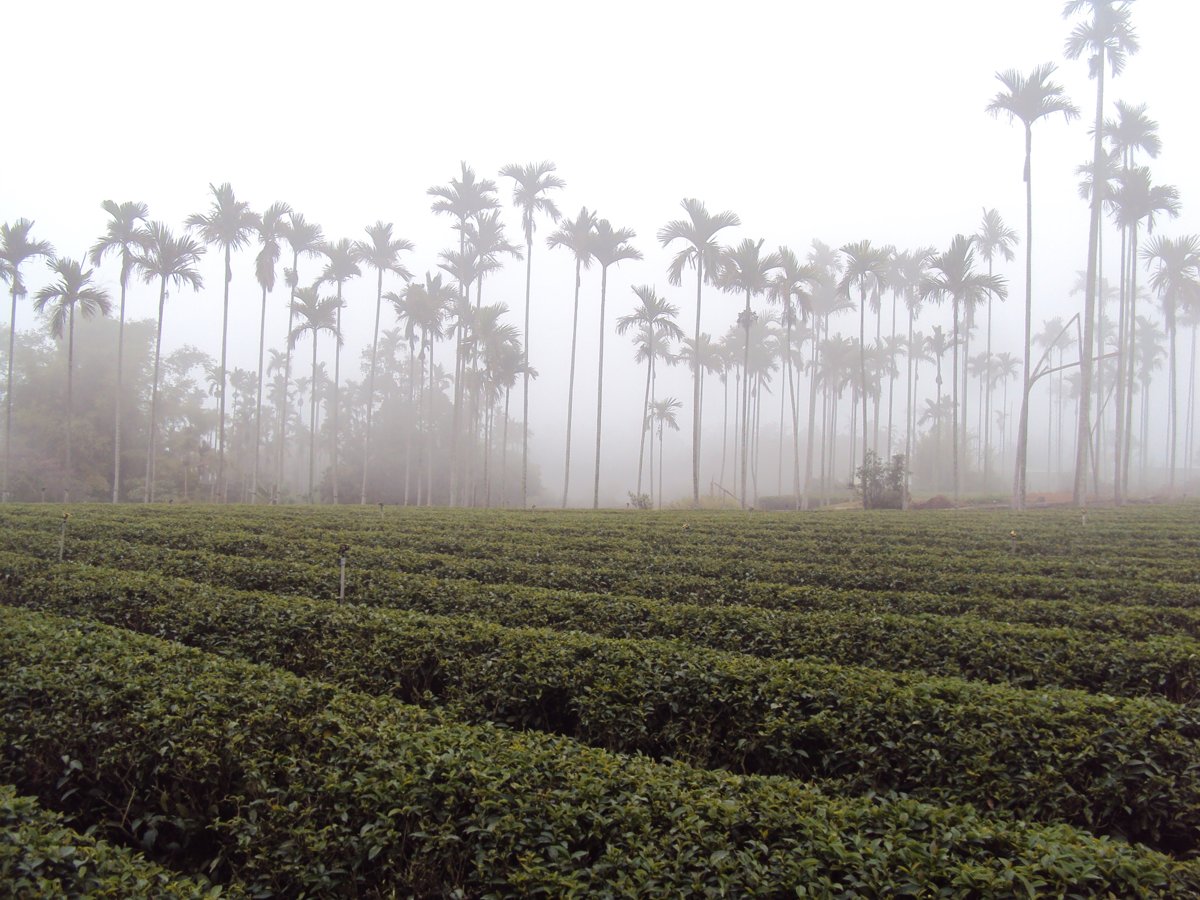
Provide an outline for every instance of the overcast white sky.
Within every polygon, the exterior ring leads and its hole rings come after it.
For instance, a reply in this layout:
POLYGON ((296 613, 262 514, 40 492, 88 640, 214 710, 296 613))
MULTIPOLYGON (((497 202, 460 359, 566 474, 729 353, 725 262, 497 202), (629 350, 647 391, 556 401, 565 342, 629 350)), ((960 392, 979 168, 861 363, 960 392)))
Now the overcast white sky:
MULTIPOLYGON (((489 178, 505 163, 550 159, 567 183, 559 204, 569 214, 586 205, 619 226, 633 227, 646 260, 610 273, 610 320, 632 308, 631 284, 652 283, 682 307, 687 322, 693 294, 665 285, 666 260, 653 235, 687 195, 738 213, 744 224, 727 241, 752 237, 805 250, 811 239, 945 246, 956 232, 973 232, 985 204, 1022 230, 1021 131, 984 113, 998 70, 1056 61, 1058 78, 1085 114, 1082 122, 1043 121, 1035 129, 1035 321, 1075 309, 1068 291, 1085 259, 1087 212, 1076 193, 1075 167, 1089 158, 1094 89, 1084 62, 1062 60, 1068 27, 1057 0, 935 0, 835 2, 686 2, 228 3, 16 1, 5 5, 4 54, 11 90, 0 152, 0 221, 25 216, 65 255, 79 255, 103 228, 102 200, 140 200, 177 229, 187 214, 208 208, 208 183, 228 181, 256 210, 283 199, 322 225, 328 238, 361 237, 363 227, 382 218, 418 245, 407 264, 416 273, 435 268, 437 252, 456 242, 448 221, 431 215, 426 189, 455 177, 461 159, 489 178)), ((1192 202, 1199 196, 1194 64, 1200 4, 1178 0, 1138 0, 1133 13, 1143 49, 1109 90, 1109 99, 1149 104, 1165 144, 1154 179, 1180 188, 1185 215, 1164 232, 1197 231, 1192 202)), ((534 446, 552 495, 560 480, 572 275, 570 260, 543 248, 550 224, 542 221, 535 249, 531 362, 546 375, 532 389, 534 446)), ((164 340, 220 348, 220 262, 205 259, 206 292, 170 299, 164 340)), ((576 441, 579 500, 584 497, 594 438, 595 332, 598 282, 585 280, 576 441)), ((606 421, 613 446, 636 439, 640 385, 627 339, 609 337, 606 421)), ((231 365, 255 366, 258 297, 251 252, 234 261, 231 365)), ((370 337, 374 279, 348 287, 347 346, 353 360, 370 337)), ((519 323, 525 267, 514 265, 485 285, 485 299, 508 301, 519 323)), ((739 300, 708 291, 704 327, 719 335, 734 321, 739 300)), ((1023 291, 1021 269, 1010 268, 1013 295, 1000 325, 1016 342, 1023 291)), ((604 474, 610 500, 623 499, 630 460, 613 459, 604 474)), ((272 300, 268 345, 282 344, 287 297, 278 290, 272 300)), ((131 295, 133 318, 154 315, 154 290, 139 286, 131 295)), ((690 400, 688 377, 680 372, 662 388, 690 400)), ((684 475, 689 420, 685 414, 677 449, 684 475)), ((511 238, 519 240, 519 216, 506 207, 511 238)), ((104 280, 115 288, 116 267, 105 267, 104 280)), ((26 305, 17 327, 33 324, 26 305)))

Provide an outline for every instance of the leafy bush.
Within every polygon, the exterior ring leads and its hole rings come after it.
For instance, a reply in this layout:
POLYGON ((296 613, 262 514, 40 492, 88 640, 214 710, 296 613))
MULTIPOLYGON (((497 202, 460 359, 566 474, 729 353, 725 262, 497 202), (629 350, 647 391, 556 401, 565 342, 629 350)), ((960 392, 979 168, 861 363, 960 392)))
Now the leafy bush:
POLYGON ((906 495, 906 457, 902 454, 894 455, 886 466, 880 457, 874 450, 867 450, 865 456, 863 465, 857 468, 855 474, 858 493, 865 509, 902 509, 906 495))

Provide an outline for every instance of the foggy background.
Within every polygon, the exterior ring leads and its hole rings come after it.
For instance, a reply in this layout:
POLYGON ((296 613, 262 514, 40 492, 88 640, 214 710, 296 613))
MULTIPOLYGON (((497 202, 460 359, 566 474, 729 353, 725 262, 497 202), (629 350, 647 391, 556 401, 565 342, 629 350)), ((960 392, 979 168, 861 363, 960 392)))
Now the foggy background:
MULTIPOLYGON (((97 240, 106 222, 101 200, 140 200, 179 234, 186 215, 209 208, 208 184, 226 182, 257 212, 279 199, 322 226, 327 240, 365 238, 363 228, 381 218, 417 247, 401 259, 419 279, 458 238, 448 217, 432 215, 426 190, 458 176, 460 159, 498 184, 510 241, 522 243, 519 213, 510 204, 512 182, 496 175, 502 164, 552 160, 567 186, 553 198, 566 216, 586 206, 618 227, 632 227, 645 260, 611 267, 606 321, 605 446, 601 504, 623 503, 635 480, 644 368, 634 364, 632 341, 613 332, 614 320, 634 307, 633 285, 650 284, 677 306, 688 335, 694 322, 694 281, 669 287, 665 269, 672 254, 653 237, 687 196, 738 214, 743 225, 719 233, 724 244, 765 237, 764 253, 786 243, 803 257, 814 237, 836 247, 852 241, 945 249, 955 234, 977 231, 982 207, 994 207, 1024 238, 1023 135, 1021 127, 983 111, 1000 87, 995 72, 1053 61, 1081 120, 1043 119, 1034 128, 1034 323, 1083 308, 1070 290, 1086 262, 1088 211, 1077 190, 1076 167, 1090 159, 1094 90, 1085 62, 1062 59, 1069 26, 1057 1, 1013 0, 1001 6, 960 0, 873 1, 853 4, 676 2, 381 4, 359 3, 19 3, 5 7, 5 51, 14 89, 0 152, 0 221, 29 217, 60 254, 78 257, 97 240)), ((1179 188, 1184 215, 1158 228, 1169 236, 1196 231, 1197 157, 1192 43, 1200 28, 1197 4, 1143 0, 1132 7, 1142 49, 1106 88, 1106 116, 1115 100, 1148 104, 1164 150, 1151 165, 1155 182, 1179 188)), ((530 362, 543 376, 531 384, 531 464, 540 468, 544 493, 530 502, 555 504, 561 487, 574 263, 568 252, 546 250, 550 221, 539 218, 534 244, 530 362)), ((598 268, 583 278, 571 502, 589 503, 594 442, 598 268)), ((164 352, 187 342, 218 354, 221 334, 221 253, 202 258, 203 291, 173 290, 165 311, 164 352)), ((233 257, 229 367, 256 368, 259 292, 252 248, 233 257)), ((690 491, 691 379, 686 366, 660 370, 657 393, 684 401, 679 431, 666 438, 668 501, 690 491)), ((345 288, 343 375, 359 381, 358 354, 371 341, 375 276, 367 270, 345 288)), ((996 268, 1009 278, 1010 299, 997 307, 995 349, 1020 353, 1024 245, 1015 263, 996 268)), ((525 264, 515 260, 485 282, 484 302, 505 301, 521 327, 525 264)), ((733 324, 744 298, 705 286, 703 329, 718 338, 733 324)), ((719 456, 720 382, 712 377, 706 387, 705 460, 719 456)), ((269 299, 267 347, 281 347, 287 316, 287 287, 280 284, 269 299)), ((131 281, 129 319, 154 317, 157 287, 131 281)), ((1031 417, 1030 482, 1039 466, 1039 408, 1036 388, 1031 417)), ((1110 229, 1105 237, 1105 274, 1116 280, 1118 242, 1110 229)), ((106 259, 100 281, 116 300, 119 263, 106 259)), ((40 261, 25 268, 30 295, 50 278, 40 261)), ((949 305, 923 313, 920 328, 950 323, 949 305)), ((856 314, 834 319, 830 333, 857 329, 856 314)), ((764 426, 778 417, 777 386, 764 409, 764 426)), ((322 262, 301 262, 301 282, 316 277, 322 262)), ((760 492, 774 493, 774 466, 767 464, 760 492)), ((17 328, 36 327, 23 300, 17 328)), ((443 342, 437 356, 448 366, 454 348, 443 342)), ((1180 332, 1182 396, 1187 343, 1180 332)), ((712 465, 704 463, 700 490, 707 492, 712 465)), ((395 324, 385 303, 382 327, 395 324)), ((933 387, 928 364, 921 387, 933 387)))

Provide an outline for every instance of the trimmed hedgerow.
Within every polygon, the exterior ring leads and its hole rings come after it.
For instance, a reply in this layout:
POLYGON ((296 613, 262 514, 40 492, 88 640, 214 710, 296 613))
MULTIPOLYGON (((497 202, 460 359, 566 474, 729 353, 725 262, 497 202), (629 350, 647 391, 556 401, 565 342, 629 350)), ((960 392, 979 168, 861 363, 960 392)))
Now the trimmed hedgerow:
POLYGON ((171 872, 131 851, 67 827, 60 816, 40 807, 34 798, 19 795, 11 785, 0 784, 0 887, 6 896, 27 898, 40 897, 71 898, 109 897, 116 898, 198 898, 240 897, 242 891, 225 889, 194 878, 171 872))
POLYGON ((181 869, 207 871, 252 893, 470 895, 794 895, 800 887, 810 896, 941 894, 988 896, 1028 893, 1068 896, 1193 896, 1200 888, 1197 870, 1144 848, 1057 827, 990 819, 966 808, 936 808, 910 800, 842 800, 789 780, 747 778, 618 756, 548 736, 444 723, 428 713, 100 625, 83 625, 24 611, 0 608, 0 633, 9 663, 0 674, 0 775, 106 833, 129 833, 181 869))
POLYGON ((351 687, 418 703, 443 705, 460 717, 558 733, 602 747, 739 771, 836 780, 848 792, 903 792, 940 802, 967 802, 1039 821, 1061 821, 1176 851, 1195 850, 1200 823, 1200 709, 1158 701, 1121 699, 1060 690, 1028 691, 956 680, 892 675, 875 670, 792 660, 765 660, 650 640, 618 640, 503 627, 472 621, 228 591, 172 579, 71 565, 48 568, 36 561, 4 565, 3 595, 9 601, 87 616, 201 647, 339 681, 351 687))

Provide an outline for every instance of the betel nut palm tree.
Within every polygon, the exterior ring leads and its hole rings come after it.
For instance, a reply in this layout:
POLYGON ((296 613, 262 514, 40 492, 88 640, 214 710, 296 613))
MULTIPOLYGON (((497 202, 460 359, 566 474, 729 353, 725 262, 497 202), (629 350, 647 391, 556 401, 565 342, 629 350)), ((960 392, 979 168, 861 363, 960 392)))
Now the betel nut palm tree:
MULTIPOLYGON (((681 284, 683 270, 690 265, 696 270, 697 279, 696 298, 696 321, 693 340, 698 343, 701 330, 701 313, 702 287, 705 279, 714 282, 720 265, 721 247, 715 236, 724 228, 741 226, 740 218, 732 212, 724 211, 714 215, 709 213, 704 203, 694 198, 686 198, 681 202, 688 217, 670 221, 658 231, 657 238, 663 248, 679 240, 685 245, 677 252, 668 269, 668 280, 673 285, 681 284)), ((699 503, 699 459, 701 446, 700 423, 700 371, 693 364, 692 480, 694 505, 699 503)))
MULTIPOLYGON (((1139 43, 1132 26, 1130 11, 1132 0, 1069 0, 1063 7, 1063 18, 1070 18, 1082 12, 1090 14, 1089 18, 1076 24, 1065 43, 1065 55, 1070 59, 1088 58, 1089 76, 1097 81, 1096 108, 1093 132, 1093 151, 1092 172, 1099 172, 1106 154, 1103 145, 1103 119, 1106 64, 1114 77, 1122 72, 1129 56, 1139 51, 1139 43)), ((1104 191, 1092 190, 1091 197, 1083 327, 1083 342, 1080 366, 1080 390, 1076 458, 1073 498, 1077 507, 1086 504, 1086 475, 1088 454, 1091 447, 1090 404, 1092 389, 1092 356, 1099 262, 1099 242, 1104 191)))
POLYGON ((523 165, 511 164, 500 169, 500 176, 514 179, 513 204, 522 210, 522 227, 526 245, 526 272, 523 347, 524 351, 523 384, 522 466, 521 487, 522 506, 527 505, 529 392, 530 371, 529 366, 530 300, 533 238, 536 216, 540 213, 548 216, 556 223, 562 216, 548 192, 564 188, 566 183, 554 174, 556 167, 551 161, 523 165))
POLYGON ((260 454, 262 439, 261 425, 267 296, 274 288, 276 277, 276 267, 282 252, 281 242, 285 236, 288 224, 286 218, 292 211, 286 203, 276 202, 267 208, 262 215, 255 214, 253 227, 261 247, 255 259, 255 275, 261 289, 260 332, 255 400, 255 434, 250 496, 252 503, 257 501, 260 454))
POLYGON ((301 337, 308 335, 312 341, 312 369, 310 399, 310 435, 308 483, 308 500, 311 504, 314 500, 316 443, 316 414, 319 389, 317 356, 319 335, 322 331, 333 335, 340 346, 342 340, 338 322, 338 313, 342 301, 335 297, 320 297, 319 292, 320 281, 314 285, 296 290, 295 313, 299 320, 289 336, 289 343, 294 347, 301 337))
MULTIPOLYGON (((1017 232, 1005 223, 997 210, 984 208, 979 230, 975 236, 976 246, 982 258, 987 261, 989 275, 994 274, 994 262, 997 255, 1007 262, 1012 262, 1015 257, 1013 248, 1019 240, 1017 232)), ((987 303, 987 318, 986 351, 987 367, 985 371, 986 389, 984 403, 983 452, 985 490, 990 487, 990 435, 991 401, 993 390, 993 380, 991 376, 992 350, 992 296, 989 292, 987 303)))
POLYGON ((114 421, 114 455, 112 489, 112 502, 116 503, 120 500, 122 438, 121 418, 122 412, 124 341, 126 301, 128 282, 134 268, 135 253, 145 250, 148 238, 145 226, 149 214, 147 204, 127 201, 119 204, 107 199, 101 206, 110 216, 105 233, 90 250, 90 259, 93 265, 99 266, 106 255, 112 253, 119 255, 121 266, 119 280, 120 291, 117 364, 114 421))
POLYGON ((607 286, 607 275, 609 267, 626 260, 639 260, 643 258, 641 253, 629 243, 636 235, 632 229, 624 228, 615 229, 606 218, 597 221, 592 243, 592 253, 601 268, 601 294, 598 331, 599 339, 598 362, 596 434, 596 451, 593 490, 593 509, 599 508, 599 492, 602 438, 605 317, 607 286))
POLYGON ((225 426, 228 322, 230 285, 232 280, 231 255, 233 250, 240 249, 248 243, 255 226, 255 216, 246 202, 237 200, 229 182, 218 186, 210 184, 212 203, 208 212, 192 214, 186 219, 186 226, 195 231, 205 245, 220 247, 224 254, 224 270, 223 303, 218 422, 218 468, 215 489, 217 496, 224 500, 226 495, 225 474, 225 426))
POLYGON ((151 222, 147 228, 148 236, 145 249, 135 257, 135 263, 147 284, 159 279, 159 295, 151 398, 149 435, 144 493, 144 503, 154 502, 155 494, 155 457, 157 433, 157 409, 161 354, 162 330, 168 283, 178 287, 188 286, 198 291, 204 284, 196 268, 205 247, 186 236, 175 237, 167 226, 160 222, 151 222))
POLYGON ((6 223, 0 227, 0 278, 10 283, 11 313, 9 323, 9 340, 5 394, 4 458, 0 502, 8 502, 10 494, 11 422, 13 386, 13 365, 15 345, 17 300, 27 293, 21 273, 21 266, 29 260, 38 257, 51 257, 55 251, 49 242, 36 240, 31 235, 34 223, 30 220, 22 218, 11 224, 6 223))
MULTIPOLYGON (((1019 417, 1012 502, 1014 507, 1019 509, 1025 506, 1028 435, 1028 408, 1031 370, 1030 363, 1032 331, 1032 261, 1033 257, 1032 126, 1037 120, 1059 113, 1068 121, 1079 116, 1079 111, 1065 95, 1062 87, 1049 79, 1056 69, 1052 63, 1036 66, 1027 77, 1014 69, 999 73, 997 77, 1005 88, 988 103, 987 111, 993 115, 1007 114, 1011 120, 1021 120, 1025 134, 1025 150, 1023 176, 1026 190, 1026 289, 1024 325, 1022 406, 1019 417)), ((1091 278, 1095 277, 1095 261, 1089 250, 1092 268, 1091 278)))
POLYGON ((564 483, 562 501, 563 509, 567 504, 570 480, 571 446, 573 415, 573 391, 575 378, 579 312, 579 303, 582 269, 590 268, 592 258, 592 240, 597 220, 596 215, 584 207, 574 219, 565 219, 555 231, 547 237, 547 245, 551 248, 561 247, 571 252, 575 260, 574 297, 569 371, 565 450, 564 483))
POLYGON ((354 252, 356 260, 376 270, 377 278, 377 296, 368 383, 366 408, 360 505, 366 505, 368 474, 370 463, 370 447, 373 409, 374 405, 381 308, 383 297, 383 278, 385 273, 395 274, 407 283, 412 280, 412 274, 400 261, 399 257, 402 252, 412 252, 414 244, 406 239, 393 237, 393 224, 378 221, 367 229, 368 240, 354 242, 354 252))
POLYGON ((108 316, 111 311, 111 300, 107 292, 93 283, 94 270, 82 268, 84 263, 66 258, 56 258, 51 267, 58 279, 35 293, 34 307, 37 312, 49 316, 51 334, 58 339, 67 337, 67 377, 65 463, 63 483, 63 503, 69 500, 72 475, 73 395, 74 339, 76 312, 88 319, 98 314, 108 316))
POLYGON ((358 266, 353 244, 345 237, 334 243, 328 242, 320 249, 328 260, 318 282, 335 284, 337 305, 335 312, 338 339, 335 344, 335 358, 332 401, 331 448, 332 500, 335 505, 339 502, 339 476, 338 457, 340 390, 340 356, 342 345, 341 311, 344 306, 343 289, 346 282, 361 275, 361 270, 358 266))

